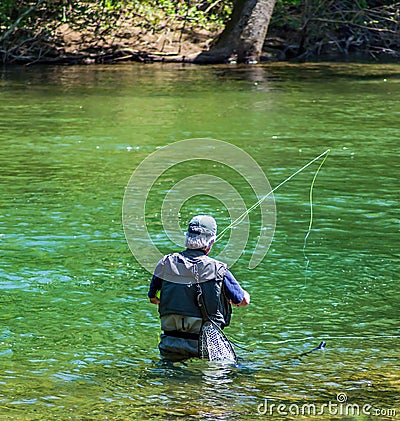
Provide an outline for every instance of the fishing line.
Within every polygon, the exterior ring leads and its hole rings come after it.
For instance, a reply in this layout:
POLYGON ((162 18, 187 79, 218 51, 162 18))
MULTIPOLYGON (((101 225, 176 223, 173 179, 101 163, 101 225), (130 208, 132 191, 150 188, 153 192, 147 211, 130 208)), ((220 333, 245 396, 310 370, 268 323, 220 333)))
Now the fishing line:
MULTIPOLYGON (((331 336, 319 335, 324 339, 323 342, 325 345, 327 341, 334 340, 361 340, 384 339, 400 339, 400 335, 388 335, 346 336, 331 336)), ((281 345, 289 343, 299 343, 308 341, 312 341, 316 340, 317 336, 308 336, 301 338, 292 338, 283 340, 273 341, 262 341, 263 345, 281 345)), ((235 346, 248 352, 253 352, 256 350, 254 349, 259 343, 259 341, 254 341, 249 344, 243 345, 243 343, 238 344, 238 339, 233 339, 235 340, 229 339, 235 346)))
MULTIPOLYGON (((319 172, 326 160, 330 152, 330 149, 328 149, 316 157, 303 166, 288 177, 280 183, 274 188, 261 198, 249 208, 244 212, 229 225, 218 234, 215 242, 222 238, 226 231, 238 225, 243 221, 246 216, 256 208, 273 193, 290 180, 303 171, 311 165, 318 160, 323 157, 323 159, 314 175, 311 183, 309 196, 310 206, 310 220, 307 233, 304 239, 303 250, 303 254, 306 260, 306 272, 305 277, 307 276, 307 272, 309 263, 309 259, 305 253, 306 243, 307 245, 307 239, 311 231, 313 222, 313 190, 315 183, 317 177, 319 172)), ((240 345, 237 342, 231 341, 234 345, 242 349, 246 349, 248 351, 252 352, 254 351, 249 349, 250 344, 246 346, 240 345)))
MULTIPOLYGON (((399 339, 400 335, 378 335, 356 336, 327 336, 321 335, 327 340, 358 340, 381 339, 399 339)), ((279 345, 287 343, 291 343, 302 342, 310 340, 315 340, 315 336, 310 336, 306 337, 300 338, 295 338, 283 340, 275 341, 263 341, 264 344, 279 345)))
MULTIPOLYGON (((322 157, 324 158, 319 165, 313 177, 310 187, 309 197, 310 211, 310 219, 307 232, 304 238, 303 249, 303 254, 306 261, 306 277, 310 261, 305 252, 308 238, 312 229, 314 216, 313 207, 313 191, 316 179, 330 152, 330 148, 310 161, 288 177, 255 203, 224 229, 219 233, 215 241, 217 241, 222 238, 226 231, 233 228, 241 223, 247 215, 260 205, 261 203, 282 186, 322 157)), ((365 335, 363 336, 323 336, 327 340, 361 340, 384 339, 400 339, 400 335, 365 335)), ((289 343, 294 343, 315 340, 315 336, 307 336, 309 337, 298 338, 294 338, 276 341, 263 341, 264 344, 275 345, 279 345, 289 343)), ((306 353, 300 355, 305 355, 317 349, 321 349, 325 347, 325 343, 323 340, 319 346, 306 353)), ((242 349, 246 349, 246 347, 238 345, 236 340, 235 345, 242 349)))
MULTIPOLYGON (((325 161, 330 151, 330 149, 327 150, 310 161, 305 165, 292 174, 287 178, 280 183, 274 188, 264 196, 260 199, 244 212, 236 219, 229 225, 218 234, 215 242, 222 238, 226 231, 240 224, 248 214, 256 208, 265 200, 272 194, 282 186, 311 165, 318 160, 323 157, 325 157, 314 176, 313 182, 311 188, 313 185, 320 169, 325 161)), ((311 197, 312 199, 312 192, 311 197)))
MULTIPOLYGON (((286 358, 278 363, 274 363, 272 367, 267 367, 270 369, 274 367, 274 366, 279 367, 284 363, 288 363, 294 360, 300 360, 304 357, 316 351, 325 350, 327 343, 326 341, 333 340, 360 340, 383 339, 400 339, 400 335, 378 335, 356 336, 328 336, 320 335, 324 337, 324 340, 320 340, 319 345, 292 357, 286 358)), ((312 341, 316 340, 316 336, 309 336, 301 338, 293 338, 284 340, 274 341, 263 341, 263 344, 274 345, 280 345, 288 343, 296 343, 308 341, 312 341)), ((251 352, 255 352, 252 349, 251 352)), ((243 349, 247 348, 242 347, 243 349)))

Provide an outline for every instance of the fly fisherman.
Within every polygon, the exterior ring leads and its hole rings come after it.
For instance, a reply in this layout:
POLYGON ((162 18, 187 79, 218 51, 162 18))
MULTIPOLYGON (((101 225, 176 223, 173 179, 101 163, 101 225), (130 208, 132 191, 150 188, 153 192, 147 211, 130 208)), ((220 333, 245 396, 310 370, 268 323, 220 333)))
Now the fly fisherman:
POLYGON ((209 318, 219 325, 221 329, 229 325, 232 311, 231 304, 238 306, 247 306, 250 301, 250 295, 241 287, 225 264, 207 256, 216 240, 217 228, 216 221, 211 216, 203 215, 197 215, 190 221, 186 235, 185 245, 186 250, 164 256, 157 265, 149 288, 148 295, 151 303, 158 304, 158 310, 160 314, 162 332, 159 347, 161 356, 170 360, 176 360, 193 357, 199 357, 198 343, 199 335, 203 320, 202 314, 198 302, 198 290, 196 286, 200 282, 206 311, 209 318), (156 297, 159 290, 160 298, 156 297))

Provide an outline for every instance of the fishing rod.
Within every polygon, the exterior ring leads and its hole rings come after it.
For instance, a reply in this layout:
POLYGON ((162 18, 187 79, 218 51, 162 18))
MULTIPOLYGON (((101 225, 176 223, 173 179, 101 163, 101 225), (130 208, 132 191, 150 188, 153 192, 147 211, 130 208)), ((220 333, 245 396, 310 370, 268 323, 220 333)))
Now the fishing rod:
MULTIPOLYGON (((303 171, 315 162, 324 156, 324 158, 320 165, 315 174, 311 185, 310 194, 310 199, 312 202, 312 190, 314 186, 315 180, 318 173, 324 163, 330 152, 330 149, 327 149, 326 151, 317 156, 280 183, 245 211, 229 225, 218 234, 216 238, 215 242, 222 238, 226 231, 238 225, 243 221, 246 216, 256 208, 271 195, 282 186, 289 181, 294 177, 303 171)), ((311 226, 312 224, 312 213, 311 215, 311 226)), ((309 232, 311 228, 309 225, 309 232)))

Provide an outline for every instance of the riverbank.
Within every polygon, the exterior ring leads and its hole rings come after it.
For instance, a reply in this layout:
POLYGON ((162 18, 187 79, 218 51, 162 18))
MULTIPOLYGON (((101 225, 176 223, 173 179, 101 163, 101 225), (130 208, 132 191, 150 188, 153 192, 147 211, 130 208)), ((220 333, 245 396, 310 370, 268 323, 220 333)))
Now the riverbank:
MULTIPOLYGON (((212 19, 199 11, 175 6, 175 10, 126 8, 108 10, 93 5, 84 10, 73 9, 48 12, 32 11, 30 19, 23 24, 19 20, 0 27, 0 61, 6 64, 79 64, 118 63, 126 61, 153 62, 201 62, 199 56, 202 52, 207 51, 222 31, 229 16, 228 12, 221 18, 222 10, 212 19)), ((359 60, 368 61, 400 61, 400 37, 399 24, 394 20, 395 6, 358 10, 358 19, 354 18, 354 10, 326 10, 316 15, 314 11, 305 11, 299 6, 294 9, 275 8, 264 46, 261 61, 312 61, 325 59, 339 61, 359 60)))
POLYGON ((218 35, 220 28, 212 30, 195 26, 187 27, 182 23, 180 24, 172 24, 163 31, 157 32, 149 30, 144 30, 139 26, 125 24, 100 37, 93 30, 87 29, 83 31, 78 31, 66 24, 61 26, 57 32, 58 46, 53 57, 40 60, 43 62, 69 64, 117 63, 125 61, 133 61, 146 62, 161 61, 178 62, 191 61, 203 51, 207 49, 214 38, 218 35))
MULTIPOLYGON (((204 20, 201 15, 196 18, 177 8, 174 12, 164 10, 123 8, 119 10, 106 10, 96 5, 83 11, 73 9, 61 12, 54 10, 44 17, 21 24, 17 19, 7 26, 0 26, 0 61, 7 64, 77 64, 116 63, 124 61, 183 61, 192 59, 208 48, 213 39, 223 30, 222 20, 204 20)), ((39 11, 31 11, 32 16, 39 11)))
MULTIPOLYGON (((38 64, 77 65, 108 64, 114 64, 124 62, 143 62, 188 63, 195 62, 200 53, 207 50, 222 29, 209 30, 202 28, 170 28, 162 33, 143 32, 139 27, 125 27, 106 35, 99 37, 91 30, 78 31, 65 23, 59 27, 54 41, 43 40, 30 51, 24 50, 8 59, 5 64, 31 65, 38 64)), ((296 40, 290 37, 285 39, 277 34, 271 34, 265 41, 261 61, 339 61, 347 62, 351 61, 374 62, 400 62, 400 52, 383 50, 377 51, 353 48, 349 51, 341 46, 337 40, 327 43, 318 55, 307 55, 300 57, 296 54, 298 47, 296 40)))

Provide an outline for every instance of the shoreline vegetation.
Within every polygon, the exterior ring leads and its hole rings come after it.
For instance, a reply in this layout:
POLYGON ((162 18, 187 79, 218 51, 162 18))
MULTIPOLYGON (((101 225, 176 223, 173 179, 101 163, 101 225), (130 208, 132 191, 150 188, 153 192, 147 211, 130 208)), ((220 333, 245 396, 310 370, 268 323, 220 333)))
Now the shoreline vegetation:
MULTIPOLYGON (((231 16, 234 5, 234 1, 168 0, 118 0, 84 1, 58 0, 3 0, 0 6, 0 59, 3 64, 78 64, 117 63, 130 61, 147 62, 189 62, 202 63, 202 53, 207 52, 217 40, 231 16)), ((350 58, 371 61, 400 61, 400 2, 364 0, 349 1, 317 0, 276 0, 259 61, 311 61, 327 59, 347 62, 350 58)), ((233 55, 223 62, 236 62, 233 55)))

